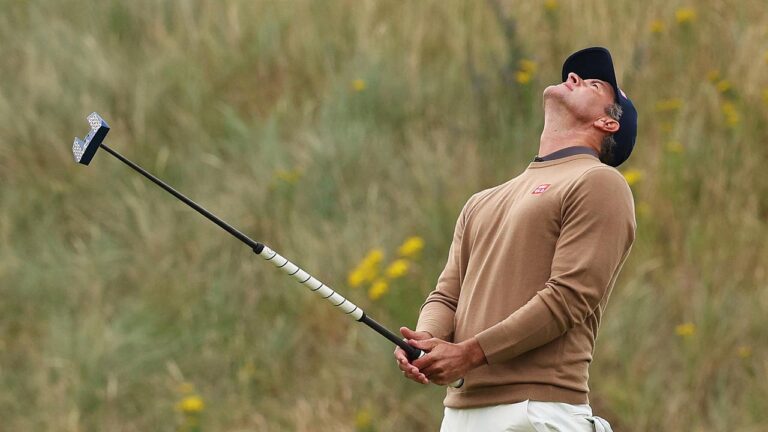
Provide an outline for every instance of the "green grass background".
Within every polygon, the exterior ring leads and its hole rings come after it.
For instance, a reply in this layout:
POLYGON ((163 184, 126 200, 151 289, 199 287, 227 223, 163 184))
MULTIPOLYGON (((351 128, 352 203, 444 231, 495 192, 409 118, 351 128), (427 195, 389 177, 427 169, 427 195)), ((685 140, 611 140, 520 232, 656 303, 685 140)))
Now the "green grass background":
POLYGON ((608 45, 614 54, 620 83, 639 108, 638 147, 621 170, 639 178, 632 186, 638 210, 638 238, 614 291, 600 332, 590 379, 593 409, 621 431, 763 431, 768 429, 768 179, 768 9, 763 1, 716 0, 580 1, 236 1, 0 0, 0 430, 17 431, 364 431, 438 430, 443 388, 406 382, 397 371, 387 342, 334 310, 212 225, 103 152, 87 168, 72 163, 71 140, 87 131, 86 114, 97 110, 112 125, 108 143, 256 239, 265 242, 353 300, 390 328, 414 324, 421 300, 431 290, 445 260, 456 215, 470 194, 518 175, 536 153, 542 124, 541 90, 558 81, 561 62, 572 51, 590 45, 608 45), (426 241, 422 255, 379 301, 347 285, 347 274, 371 248, 382 248, 390 261, 402 240, 415 234, 426 241), (201 413, 185 415, 176 404, 191 392, 205 402, 201 413), (522 59, 535 61, 536 70, 527 84, 516 81, 522 59))

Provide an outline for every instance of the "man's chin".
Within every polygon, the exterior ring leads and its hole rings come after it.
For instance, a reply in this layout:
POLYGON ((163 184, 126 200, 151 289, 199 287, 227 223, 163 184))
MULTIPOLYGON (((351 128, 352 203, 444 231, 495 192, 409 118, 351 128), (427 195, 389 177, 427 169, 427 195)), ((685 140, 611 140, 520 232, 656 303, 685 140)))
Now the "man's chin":
POLYGON ((550 85, 544 89, 543 94, 543 99, 546 100, 550 98, 562 98, 564 94, 564 90, 563 86, 557 85, 550 85))

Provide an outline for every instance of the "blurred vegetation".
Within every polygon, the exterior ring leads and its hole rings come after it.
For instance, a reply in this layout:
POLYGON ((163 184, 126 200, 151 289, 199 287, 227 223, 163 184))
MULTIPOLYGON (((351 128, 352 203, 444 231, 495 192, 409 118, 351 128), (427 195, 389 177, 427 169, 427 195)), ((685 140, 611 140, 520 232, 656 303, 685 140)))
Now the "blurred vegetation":
POLYGON ((0 0, 0 409, 3 430, 120 431, 173 430, 417 431, 438 429, 443 389, 404 381, 394 365, 391 346, 248 252, 242 245, 106 154, 98 154, 89 168, 72 163, 71 139, 86 132, 85 116, 95 109, 112 125, 109 144, 259 241, 265 242, 347 296, 391 329, 415 323, 418 307, 443 267, 457 213, 471 193, 507 180, 524 169, 536 153, 542 122, 540 93, 546 85, 558 82, 562 60, 572 51, 592 44, 611 47, 620 82, 640 111, 639 145, 622 170, 632 186, 637 204, 638 238, 614 291, 598 341, 590 382, 593 409, 621 431, 763 431, 768 423, 768 181, 763 175, 768 162, 768 12, 763 1, 421 1, 417 2, 333 1, 82 1, 0 0), (424 242, 417 252, 377 279, 399 255, 400 244, 412 236, 424 242))

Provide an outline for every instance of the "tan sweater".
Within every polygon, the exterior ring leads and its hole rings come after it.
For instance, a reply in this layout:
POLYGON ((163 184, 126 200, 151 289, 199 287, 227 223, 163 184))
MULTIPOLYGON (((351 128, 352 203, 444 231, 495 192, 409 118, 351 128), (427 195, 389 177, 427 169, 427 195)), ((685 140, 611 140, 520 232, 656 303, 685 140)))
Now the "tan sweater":
POLYGON ((446 266, 421 309, 417 329, 456 343, 476 337, 489 363, 468 373, 461 389, 448 388, 444 403, 446 407, 461 408, 520 402, 526 399, 580 404, 588 402, 588 370, 600 321, 614 283, 634 241, 636 226, 632 193, 624 178, 616 169, 602 163, 592 155, 581 154, 543 162, 532 162, 523 173, 503 184, 474 194, 465 205, 458 219, 446 266))

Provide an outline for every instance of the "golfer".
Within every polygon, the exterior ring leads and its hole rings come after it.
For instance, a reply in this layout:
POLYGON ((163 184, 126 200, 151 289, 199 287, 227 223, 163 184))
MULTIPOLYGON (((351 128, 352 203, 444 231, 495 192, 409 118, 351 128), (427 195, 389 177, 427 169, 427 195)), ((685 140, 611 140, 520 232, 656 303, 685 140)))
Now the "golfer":
POLYGON ((632 192, 621 173, 616 168, 629 157, 636 139, 637 113, 632 103, 618 87, 610 52, 602 47, 591 47, 572 54, 563 64, 561 84, 547 87, 543 92, 544 124, 537 156, 522 173, 503 184, 472 195, 459 215, 445 268, 421 308, 416 330, 400 328, 410 344, 429 353, 410 364, 401 348, 395 351, 396 361, 406 377, 420 383, 448 384, 463 376, 465 383, 460 389, 448 388, 441 431, 561 431, 566 432, 611 431, 609 423, 593 415, 588 400, 588 373, 599 325, 613 286, 634 242, 636 225, 632 192))

